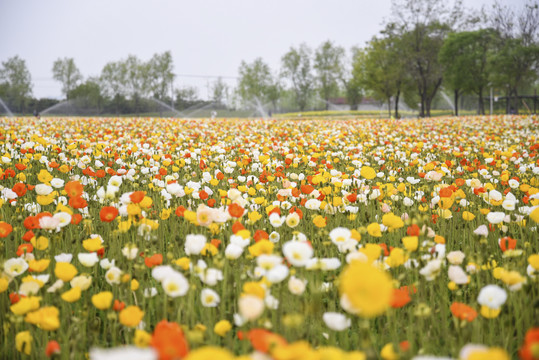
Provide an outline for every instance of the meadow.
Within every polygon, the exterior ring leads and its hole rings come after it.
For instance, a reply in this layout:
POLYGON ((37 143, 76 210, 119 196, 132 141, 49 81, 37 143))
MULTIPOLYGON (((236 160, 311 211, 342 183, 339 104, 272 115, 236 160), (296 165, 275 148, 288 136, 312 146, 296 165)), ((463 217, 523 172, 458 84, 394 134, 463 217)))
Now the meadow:
POLYGON ((0 358, 5 359, 296 359, 539 359, 539 118, 535 116, 501 116, 471 116, 405 120, 340 118, 329 120, 303 120, 119 118, 0 118, 0 266, 0 358))

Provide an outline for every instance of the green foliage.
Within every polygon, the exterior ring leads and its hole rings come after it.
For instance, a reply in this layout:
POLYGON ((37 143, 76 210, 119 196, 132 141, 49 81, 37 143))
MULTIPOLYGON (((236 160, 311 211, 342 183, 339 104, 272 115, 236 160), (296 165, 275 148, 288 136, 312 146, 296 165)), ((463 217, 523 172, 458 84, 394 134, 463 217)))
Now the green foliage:
POLYGON ((479 96, 479 112, 484 113, 482 97, 484 89, 489 85, 488 59, 492 51, 493 44, 495 37, 493 32, 487 29, 477 30, 477 31, 450 33, 444 43, 439 54, 439 61, 444 67, 444 81, 445 85, 457 93, 462 92, 466 93, 473 92, 479 96))
POLYGON ((257 58, 250 64, 243 61, 240 66, 239 71, 238 91, 241 98, 244 103, 250 103, 259 101, 264 102, 268 100, 268 96, 274 83, 269 66, 261 58, 257 58))
POLYGON ((282 68, 282 75, 290 81, 295 94, 296 102, 300 110, 303 111, 306 107, 313 90, 313 80, 311 60, 311 49, 305 44, 301 44, 297 49, 293 47, 281 58, 282 68))
POLYGON ((2 63, 2 67, 0 70, 0 97, 5 101, 12 111, 20 112, 24 112, 27 101, 32 92, 32 88, 31 75, 26 66, 26 62, 18 56, 15 56, 2 63))
POLYGON ((345 53, 343 48, 339 46, 335 46, 332 42, 328 40, 321 44, 315 53, 314 62, 314 68, 316 71, 316 79, 321 97, 326 101, 326 111, 329 105, 328 102, 331 96, 333 96, 338 90, 338 83, 343 75, 343 61, 345 53))
POLYGON ((73 58, 65 58, 61 59, 59 58, 54 62, 52 70, 54 79, 62 83, 62 91, 65 96, 69 99, 69 94, 82 80, 82 75, 79 70, 76 66, 73 58))

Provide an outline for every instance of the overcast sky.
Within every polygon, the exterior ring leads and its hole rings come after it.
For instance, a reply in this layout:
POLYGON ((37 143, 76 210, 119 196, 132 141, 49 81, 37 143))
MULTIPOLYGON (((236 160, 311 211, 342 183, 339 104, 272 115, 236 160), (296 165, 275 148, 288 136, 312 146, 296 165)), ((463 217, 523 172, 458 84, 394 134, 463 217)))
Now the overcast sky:
MULTIPOLYGON (((131 53, 146 61, 154 54, 170 50, 174 58, 175 86, 199 86, 199 96, 206 99, 208 85, 217 79, 211 76, 223 76, 230 86, 235 86, 239 65, 242 60, 249 62, 261 56, 275 72, 279 69, 281 56, 291 47, 304 42, 313 48, 328 39, 348 50, 353 46, 361 46, 381 30, 383 21, 390 16, 391 0, 263 0, 191 0, 187 1, 143 0, 0 0, 0 62, 17 55, 25 60, 33 79, 33 96, 61 98, 61 85, 52 79, 52 64, 58 57, 73 57, 84 77, 97 76, 107 62, 123 59, 131 53)), ((463 0, 466 7, 478 9, 483 5, 492 6, 495 0, 463 0)), ((503 3, 520 9, 526 0, 499 0, 503 3)))

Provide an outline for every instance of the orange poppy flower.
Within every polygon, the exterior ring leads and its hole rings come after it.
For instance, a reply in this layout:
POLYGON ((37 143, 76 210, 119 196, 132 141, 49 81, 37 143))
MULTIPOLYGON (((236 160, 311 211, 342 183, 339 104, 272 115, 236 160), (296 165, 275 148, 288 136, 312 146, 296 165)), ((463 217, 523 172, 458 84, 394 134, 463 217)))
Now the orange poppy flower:
POLYGON ((210 207, 214 207, 216 203, 216 200, 212 198, 213 199, 208 199, 207 204, 210 207))
POLYGON ((144 198, 146 194, 146 192, 144 191, 136 191, 129 195, 132 202, 135 203, 140 203, 144 198))
POLYGON ((463 303, 455 302, 451 305, 450 309, 453 315, 458 318, 462 320, 466 320, 469 322, 473 321, 476 317, 477 316, 477 312, 471 307, 463 303))
POLYGON ((110 222, 112 221, 118 216, 119 212, 115 207, 110 206, 106 206, 101 209, 100 213, 100 217, 101 221, 106 222, 110 222))
POLYGON ((208 194, 205 190, 201 190, 200 192, 199 190, 199 197, 201 200, 205 200, 208 199, 209 195, 208 194))
POLYGON ((256 230, 256 231, 253 237, 255 241, 256 242, 257 242, 264 239, 269 239, 269 235, 266 231, 262 230, 256 230))
POLYGON ((440 197, 451 197, 451 196, 453 192, 450 187, 445 187, 440 190, 440 197))
POLYGON ((245 228, 241 222, 237 221, 232 225, 232 232, 235 234, 240 231, 243 230, 245 230, 245 228))
POLYGON ((504 252, 508 250, 511 250, 516 248, 517 240, 507 236, 508 237, 504 237, 499 240, 499 245, 503 253, 504 252))
POLYGON ((145 263, 147 267, 151 268, 153 267, 161 264, 163 260, 163 258, 162 254, 155 254, 153 255, 145 258, 145 263))
POLYGON ((293 214, 291 213, 296 212, 301 220, 303 217, 303 213, 298 207, 294 206, 290 208, 289 213, 289 214, 293 214))
POLYGON ((113 310, 118 312, 124 309, 125 307, 125 303, 120 301, 116 299, 115 298, 113 305, 113 310))
POLYGON ((183 358, 189 353, 189 345, 180 326, 176 323, 163 320, 157 324, 151 339, 150 345, 158 352, 160 360, 170 360, 183 358))
POLYGON ((79 197, 82 195, 83 191, 83 186, 80 182, 76 181, 70 181, 65 185, 64 189, 67 193, 67 194, 70 198, 75 197, 79 197))
POLYGON ((21 256, 25 254, 26 253, 32 253, 34 248, 32 244, 28 243, 24 243, 24 244, 19 245, 16 253, 18 255, 16 256, 21 256))
POLYGON ((300 188, 301 192, 305 194, 310 194, 313 190, 314 192, 314 187, 311 185, 302 185, 300 188))
POLYGON ((82 220, 82 215, 77 213, 73 215, 71 220, 71 224, 78 225, 82 220))
POLYGON ((28 242, 32 241, 31 240, 35 235, 33 231, 29 230, 22 236, 23 241, 28 242))
POLYGON ((61 350, 60 351, 60 346, 58 342, 54 340, 50 340, 47 344, 45 351, 46 356, 49 357, 50 357, 56 354, 59 354, 61 350))
POLYGON ((23 183, 19 182, 13 186, 12 191, 16 193, 18 197, 21 197, 25 195, 27 191, 26 185, 23 183))
POLYGON ((0 221, 0 238, 4 238, 6 237, 12 232, 13 228, 10 224, 6 223, 7 222, 0 221))
POLYGON ((181 205, 176 208, 175 212, 178 217, 183 217, 184 215, 184 211, 185 213, 186 209, 184 206, 181 205))
POLYGON ((80 196, 70 197, 68 204, 73 208, 78 209, 87 207, 88 204, 86 200, 80 196))
POLYGON ((519 351, 519 355, 522 360, 538 360, 537 353, 537 349, 539 346, 539 327, 535 327, 528 330, 525 336, 524 343, 519 351))
POLYGON ((26 169, 27 168, 26 165, 25 165, 21 163, 18 163, 14 166, 18 169, 16 170, 22 171, 26 169))
POLYGON ((245 210, 244 208, 239 205, 235 203, 233 203, 228 207, 228 211, 231 216, 237 218, 239 218, 244 215, 243 214, 245 210))
POLYGON ((420 229, 418 225, 416 224, 411 224, 407 229, 407 235, 410 236, 419 236, 420 234, 420 229))
POLYGON ((409 290, 406 288, 402 288, 398 289, 394 289, 393 292, 392 300, 391 305, 393 308, 399 308, 403 307, 408 304, 411 300, 409 290))
POLYGON ((280 335, 265 329, 256 328, 251 330, 247 333, 247 337, 250 342, 255 350, 265 353, 269 353, 271 350, 277 346, 287 345, 287 341, 280 335))

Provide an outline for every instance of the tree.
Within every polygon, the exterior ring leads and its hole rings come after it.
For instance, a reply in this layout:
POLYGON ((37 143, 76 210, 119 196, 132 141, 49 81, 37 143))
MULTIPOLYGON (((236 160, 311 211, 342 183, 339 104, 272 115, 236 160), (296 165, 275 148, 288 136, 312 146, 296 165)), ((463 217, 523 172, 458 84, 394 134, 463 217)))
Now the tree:
POLYGON ((199 102, 197 88, 195 87, 182 87, 184 88, 175 89, 175 107, 182 110, 194 105, 199 102))
POLYGON ((365 88, 371 90, 375 98, 388 103, 388 113, 391 117, 391 100, 394 96, 395 106, 395 117, 399 117, 398 108, 398 104, 401 93, 407 80, 407 74, 403 69, 405 64, 402 59, 399 39, 389 37, 380 39, 375 37, 370 41, 365 54, 361 59, 364 61, 362 69, 360 64, 357 65, 363 74, 359 75, 365 88))
POLYGON ((532 85, 539 75, 539 3, 527 4, 519 14, 515 14, 511 8, 501 6, 499 3, 495 3, 489 19, 490 23, 496 34, 495 50, 489 60, 491 67, 491 80, 494 86, 504 89, 507 97, 506 109, 507 113, 514 111, 518 113, 519 104, 518 99, 519 89, 532 85))
POLYGON ((392 11, 393 19, 386 27, 384 32, 392 38, 400 39, 403 51, 400 55, 405 62, 405 70, 413 80, 415 87, 420 99, 420 116, 430 116, 431 104, 442 83, 443 68, 438 59, 438 54, 445 38, 452 28, 458 26, 462 28, 468 19, 463 13, 460 1, 455 1, 453 8, 445 0, 402 0, 392 2, 392 11))
POLYGON ((311 71, 311 49, 305 44, 301 44, 297 49, 293 47, 281 58, 282 68, 282 73, 283 77, 288 78, 292 85, 295 95, 296 103, 301 111, 305 110, 313 88, 313 77, 311 71))
POLYGON ((108 62, 104 67, 99 78, 100 87, 103 95, 107 98, 112 101, 116 112, 118 114, 121 106, 124 102, 124 97, 125 91, 124 86, 124 82, 122 70, 122 66, 120 62, 108 62))
POLYGON ((257 58, 250 64, 249 64, 242 60, 239 70, 238 92, 243 102, 247 103, 260 105, 268 100, 268 93, 273 83, 271 72, 269 67, 261 58, 257 58))
POLYGON ((2 67, 0 70, 0 95, 7 103, 10 108, 20 113, 24 113, 26 104, 32 92, 32 86, 31 75, 28 69, 27 69, 25 61, 18 56, 15 56, 2 63, 2 67))
POLYGON ((79 70, 76 66, 73 58, 58 58, 53 64, 52 70, 54 79, 62 83, 62 91, 68 100, 70 91, 74 89, 79 83, 82 79, 82 75, 79 70))
POLYGON ((228 96, 228 88, 227 84, 223 81, 221 77, 219 77, 213 84, 211 88, 212 94, 212 101, 215 103, 221 104, 225 103, 228 96))
POLYGON ((134 55, 129 55, 128 58, 120 63, 121 74, 127 95, 134 103, 136 113, 138 114, 140 99, 147 96, 150 89, 150 67, 149 63, 145 63, 140 60, 134 55))
POLYGON ((488 62, 489 55, 491 51, 494 39, 494 35, 492 31, 487 29, 473 31, 450 33, 444 43, 439 54, 439 60, 444 67, 444 83, 454 91, 454 97, 455 115, 458 115, 458 102, 460 93, 473 92, 478 95, 478 114, 485 114, 484 107, 483 92, 489 83, 488 62))
POLYGON ((170 51, 167 51, 161 54, 154 54, 149 63, 149 79, 150 83, 149 85, 156 98, 160 100, 164 99, 171 88, 175 76, 173 73, 173 59, 170 51))
POLYGON ((343 60, 345 53, 343 48, 332 44, 332 42, 328 40, 320 45, 315 54, 314 63, 314 67, 321 97, 325 100, 326 111, 329 109, 329 100, 331 96, 337 92, 339 87, 338 84, 340 79, 342 79, 343 65, 343 60))
POLYGON ((89 78, 83 83, 79 85, 68 94, 68 98, 73 99, 77 101, 77 106, 83 109, 95 112, 100 113, 103 107, 104 103, 104 99, 101 93, 101 89, 97 78, 89 78))
POLYGON ((358 106, 363 96, 363 85, 361 79, 361 68, 363 63, 363 59, 364 53, 360 48, 355 47, 350 51, 352 52, 351 61, 351 68, 349 71, 345 71, 342 80, 345 90, 348 104, 350 104, 350 110, 357 110, 358 106))

